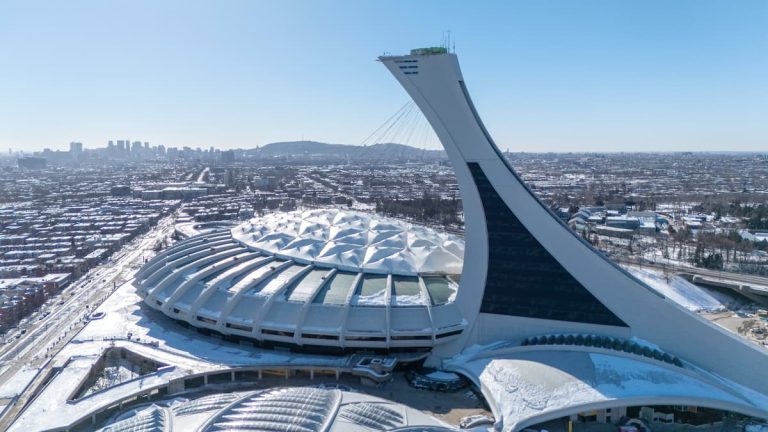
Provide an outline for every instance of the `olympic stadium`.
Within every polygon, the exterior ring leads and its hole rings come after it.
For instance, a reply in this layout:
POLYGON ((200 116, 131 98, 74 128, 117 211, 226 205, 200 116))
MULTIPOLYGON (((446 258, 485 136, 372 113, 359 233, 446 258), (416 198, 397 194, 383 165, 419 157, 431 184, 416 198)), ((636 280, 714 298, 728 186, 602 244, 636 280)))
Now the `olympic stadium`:
POLYGON ((209 231, 179 242, 151 259, 100 308, 100 323, 90 323, 62 355, 44 390, 10 430, 95 430, 114 431, 227 430, 442 430, 460 427, 447 411, 482 413, 494 417, 482 430, 517 431, 560 420, 577 421, 587 417, 611 425, 646 408, 675 407, 711 418, 768 419, 768 352, 693 314, 620 268, 576 235, 539 200, 513 170, 491 138, 471 100, 456 55, 443 48, 415 49, 408 55, 378 58, 423 112, 444 147, 457 176, 466 220, 463 238, 396 220, 336 209, 276 213, 254 218, 234 227, 209 231), (399 373, 422 373, 428 388, 431 380, 462 381, 476 392, 474 411, 450 404, 455 396, 397 386, 399 373), (126 364, 143 372, 115 386, 97 387, 104 364, 126 364), (362 383, 358 391, 317 389, 317 383, 342 382, 352 377, 362 383), (440 402, 430 408, 415 409, 431 397, 440 402))
POLYGON ((429 348, 456 338, 467 325, 454 303, 465 250, 462 238, 390 219, 378 218, 360 213, 336 210, 314 210, 305 212, 275 213, 252 220, 228 232, 201 235, 180 243, 158 255, 136 275, 139 291, 149 305, 170 317, 238 339, 340 349, 371 348, 389 349, 402 347, 429 348))

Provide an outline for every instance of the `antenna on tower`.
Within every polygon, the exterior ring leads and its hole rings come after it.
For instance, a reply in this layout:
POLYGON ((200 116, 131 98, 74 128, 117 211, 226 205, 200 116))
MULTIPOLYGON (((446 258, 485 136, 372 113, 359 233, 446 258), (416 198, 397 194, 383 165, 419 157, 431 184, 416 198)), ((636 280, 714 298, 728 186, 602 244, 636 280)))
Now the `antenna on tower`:
POLYGON ((451 30, 447 30, 443 32, 443 48, 450 52, 451 48, 451 30))

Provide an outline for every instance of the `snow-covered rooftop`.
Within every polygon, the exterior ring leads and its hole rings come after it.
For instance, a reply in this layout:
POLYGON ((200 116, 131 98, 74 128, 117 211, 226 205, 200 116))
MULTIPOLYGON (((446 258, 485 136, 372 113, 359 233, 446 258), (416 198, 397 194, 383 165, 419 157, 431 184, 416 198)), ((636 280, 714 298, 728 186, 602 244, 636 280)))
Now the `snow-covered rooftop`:
POLYGON ((312 432, 319 431, 400 430, 412 428, 421 431, 450 431, 457 430, 433 417, 400 404, 359 393, 313 387, 285 387, 245 393, 220 393, 189 400, 181 398, 160 402, 138 410, 129 410, 99 432, 136 431, 152 431, 163 432, 197 430, 202 431, 221 431, 225 430, 250 431, 289 431, 312 432))
POLYGON ((628 354, 576 348, 560 349, 556 347, 530 348, 497 348, 476 346, 446 363, 448 368, 466 375, 480 387, 493 409, 501 430, 516 430, 545 421, 587 410, 631 405, 662 404, 697 405, 736 411, 760 417, 760 413, 765 413, 765 398, 756 396, 751 392, 745 392, 737 385, 694 369, 674 366, 628 354))
POLYGON ((464 240, 459 236, 443 233, 421 226, 415 225, 398 220, 338 209, 320 209, 315 210, 273 213, 250 221, 233 229, 232 234, 235 239, 254 249, 298 262, 337 268, 341 270, 404 275, 412 275, 424 273, 461 274, 464 252, 464 240))

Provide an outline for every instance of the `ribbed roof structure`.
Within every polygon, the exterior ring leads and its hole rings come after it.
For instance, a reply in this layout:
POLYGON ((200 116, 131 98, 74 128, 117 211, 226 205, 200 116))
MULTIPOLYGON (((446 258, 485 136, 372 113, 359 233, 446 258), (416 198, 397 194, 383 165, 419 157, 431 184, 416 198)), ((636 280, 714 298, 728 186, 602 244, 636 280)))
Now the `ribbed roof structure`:
POLYGON ((428 415, 400 404, 360 393, 311 387, 281 387, 267 390, 243 393, 219 393, 192 400, 176 400, 159 403, 140 410, 119 416, 118 420, 103 428, 98 432, 111 432, 148 431, 157 432, 194 431, 205 432, 228 431, 249 432, 253 431, 294 432, 341 432, 367 430, 389 430, 448 431, 457 430, 428 415))
POLYGON ((167 411, 161 407, 152 404, 151 406, 128 418, 116 422, 100 430, 100 432, 170 432, 169 415, 167 411))
POLYGON ((233 235, 235 239, 257 250, 287 259, 345 270, 387 274, 412 275, 427 273, 461 274, 464 251, 463 239, 455 235, 440 233, 425 227, 402 222, 398 220, 373 216, 362 213, 331 209, 275 213, 256 219, 233 230, 233 235))
POLYGON ((216 417, 212 418, 202 430, 207 432, 228 431, 240 431, 247 432, 266 431, 320 432, 327 429, 329 418, 335 411, 341 397, 341 392, 309 387, 303 388, 284 388, 252 394, 241 399, 220 412, 216 417))
POLYGON ((154 257, 137 273, 135 282, 146 303, 174 319, 226 335, 253 341, 270 341, 312 346, 388 348, 395 347, 428 348, 457 337, 467 325, 454 302, 461 270, 464 245, 460 237, 391 219, 333 209, 271 214, 253 219, 230 230, 209 232, 186 239, 154 257))

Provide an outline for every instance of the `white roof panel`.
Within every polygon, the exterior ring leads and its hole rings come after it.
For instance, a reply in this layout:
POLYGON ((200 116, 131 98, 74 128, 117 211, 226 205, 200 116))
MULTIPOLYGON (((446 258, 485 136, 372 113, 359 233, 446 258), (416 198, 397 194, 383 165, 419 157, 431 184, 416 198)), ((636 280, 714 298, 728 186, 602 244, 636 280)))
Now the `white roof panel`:
POLYGON ((408 223, 395 219, 336 209, 320 209, 315 210, 273 213, 252 220, 233 229, 232 234, 235 239, 251 248, 299 262, 338 268, 350 271, 360 271, 386 274, 415 275, 421 273, 461 274, 464 251, 464 240, 459 236, 438 232, 429 228, 408 223))

